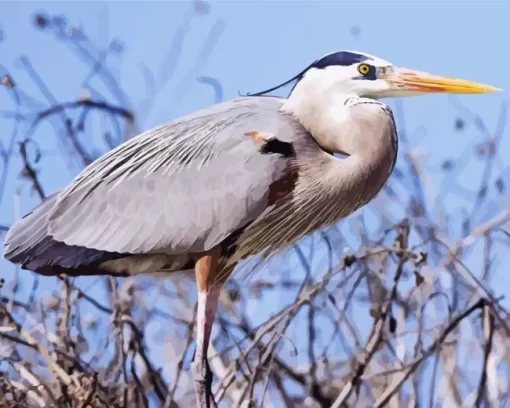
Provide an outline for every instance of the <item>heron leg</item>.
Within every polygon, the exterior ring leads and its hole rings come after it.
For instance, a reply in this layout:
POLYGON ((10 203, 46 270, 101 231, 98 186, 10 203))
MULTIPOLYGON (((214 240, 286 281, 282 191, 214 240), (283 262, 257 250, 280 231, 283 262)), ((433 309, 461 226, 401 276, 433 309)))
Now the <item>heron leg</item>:
POLYGON ((192 365, 197 401, 197 407, 202 408, 208 408, 215 407, 216 405, 212 395, 212 373, 210 369, 207 357, 207 352, 210 340, 211 331, 215 316, 222 285, 226 278, 218 279, 220 272, 223 276, 223 272, 219 261, 221 254, 220 248, 215 248, 198 259, 195 265, 195 271, 198 293, 197 322, 197 332, 195 356, 192 365))

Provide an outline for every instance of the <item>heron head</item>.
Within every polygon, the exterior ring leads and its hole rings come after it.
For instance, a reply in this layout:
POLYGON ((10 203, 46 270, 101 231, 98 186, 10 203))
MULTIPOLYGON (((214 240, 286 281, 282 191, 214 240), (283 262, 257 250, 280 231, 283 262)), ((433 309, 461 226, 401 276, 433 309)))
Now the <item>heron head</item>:
POLYGON ((399 97, 421 95, 431 93, 452 93, 456 94, 485 93, 498 91, 498 88, 466 80, 440 76, 397 66, 389 62, 369 54, 355 51, 339 51, 328 54, 317 60, 293 78, 288 81, 269 90, 258 93, 260 95, 270 92, 292 82, 295 82, 291 95, 295 92, 300 94, 299 98, 307 98, 314 95, 320 97, 327 95, 334 97, 338 95, 353 95, 377 99, 391 97, 399 97))
POLYGON ((487 85, 467 80, 441 76, 398 66, 371 55, 358 52, 349 52, 343 51, 330 54, 317 61, 312 69, 319 75, 324 75, 331 78, 338 76, 339 80, 333 81, 339 90, 345 89, 345 91, 355 93, 360 96, 377 99, 381 98, 413 96, 434 93, 469 94, 476 94, 494 92, 500 89, 487 85), (322 73, 316 72, 323 69, 322 73), (347 62, 342 65, 342 61, 347 62))

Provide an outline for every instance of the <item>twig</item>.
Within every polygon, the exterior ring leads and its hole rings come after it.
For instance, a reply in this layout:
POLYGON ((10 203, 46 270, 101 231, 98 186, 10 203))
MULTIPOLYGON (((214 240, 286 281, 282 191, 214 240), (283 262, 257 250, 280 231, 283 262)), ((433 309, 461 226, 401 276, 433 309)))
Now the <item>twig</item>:
MULTIPOLYGON (((484 355, 482 371, 481 377, 479 383, 476 401, 475 399, 474 407, 481 407, 483 402, 484 394, 486 387, 488 372, 489 369, 488 364, 490 355, 492 350, 492 346, 494 331, 494 318, 490 309, 488 306, 484 306, 482 313, 483 314, 482 321, 482 329, 484 340, 484 355)), ((489 405, 483 405, 487 407, 489 405)))
POLYGON ((102 102, 90 100, 86 99, 87 100, 80 100, 71 102, 67 102, 61 103, 54 105, 47 109, 37 114, 37 120, 41 120, 46 118, 51 115, 70 109, 74 109, 84 107, 91 109, 95 109, 107 112, 111 114, 120 116, 126 119, 131 122, 134 121, 134 117, 133 113, 128 110, 124 108, 115 106, 110 104, 106 102, 102 102))
POLYGON ((97 377, 98 377, 97 373, 94 373, 91 385, 89 390, 85 397, 85 398, 82 404, 80 404, 80 408, 87 408, 87 406, 91 405, 92 399, 96 390, 97 384, 97 377))

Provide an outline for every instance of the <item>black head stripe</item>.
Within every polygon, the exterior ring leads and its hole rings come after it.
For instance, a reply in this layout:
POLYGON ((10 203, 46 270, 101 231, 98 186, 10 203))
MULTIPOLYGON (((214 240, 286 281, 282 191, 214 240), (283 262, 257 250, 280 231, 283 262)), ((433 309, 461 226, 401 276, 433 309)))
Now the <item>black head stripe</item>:
POLYGON ((329 54, 321 58, 314 63, 312 67, 320 69, 323 69, 329 66, 348 66, 363 62, 372 60, 373 59, 365 55, 351 52, 347 51, 342 51, 329 54))

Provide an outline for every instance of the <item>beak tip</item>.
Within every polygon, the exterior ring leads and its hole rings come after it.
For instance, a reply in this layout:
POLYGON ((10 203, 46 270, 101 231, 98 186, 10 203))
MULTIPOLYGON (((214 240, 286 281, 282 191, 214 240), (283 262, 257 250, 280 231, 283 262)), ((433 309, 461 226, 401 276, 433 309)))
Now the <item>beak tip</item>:
POLYGON ((486 93, 502 92, 505 90, 495 87, 491 87, 493 86, 487 88, 486 93))
MULTIPOLYGON (((472 92, 465 92, 468 93, 480 93, 478 94, 486 93, 503 92, 503 89, 498 88, 493 86, 487 85, 483 85, 479 86, 479 85, 471 89, 472 92)), ((464 92, 460 92, 458 93, 462 93, 464 92)))

